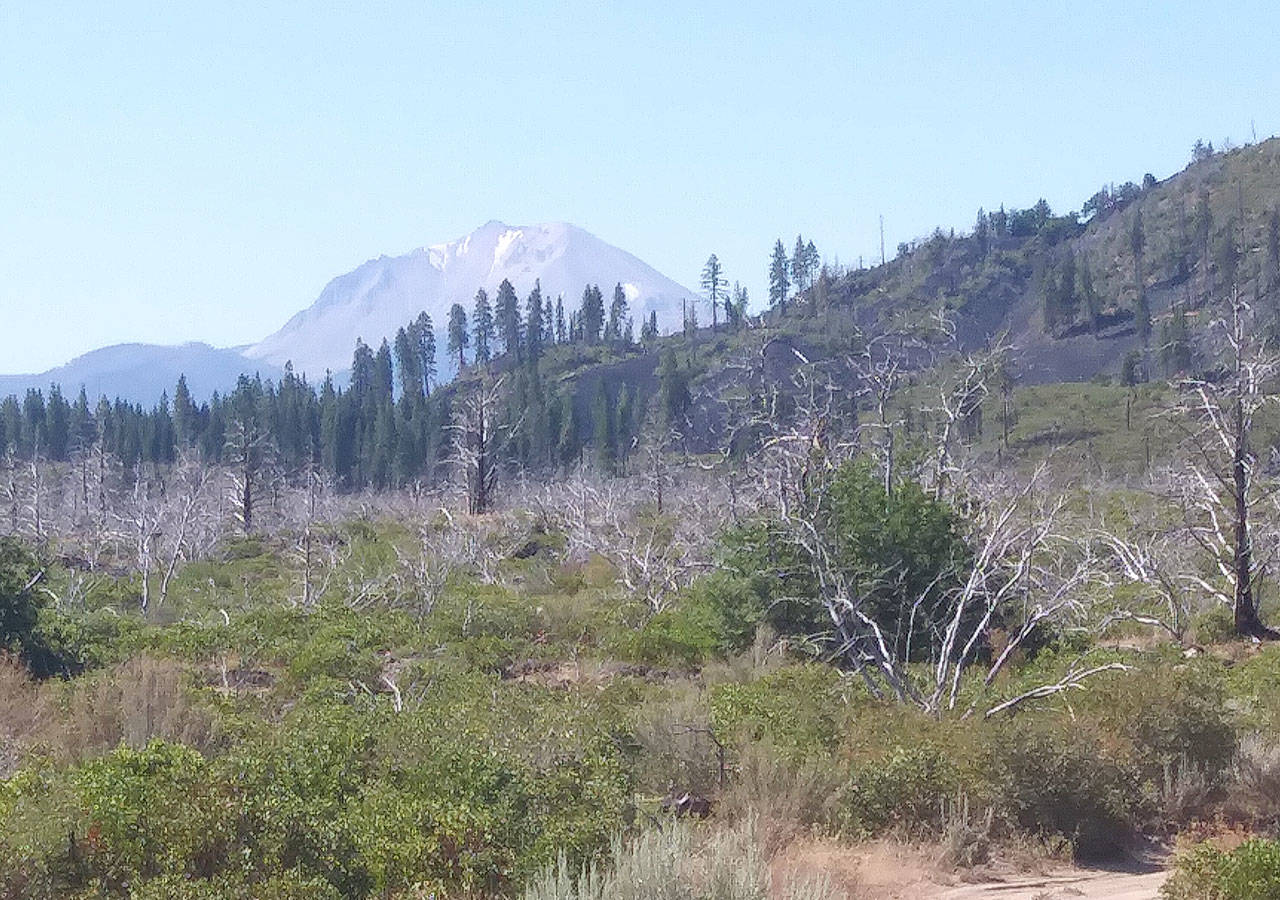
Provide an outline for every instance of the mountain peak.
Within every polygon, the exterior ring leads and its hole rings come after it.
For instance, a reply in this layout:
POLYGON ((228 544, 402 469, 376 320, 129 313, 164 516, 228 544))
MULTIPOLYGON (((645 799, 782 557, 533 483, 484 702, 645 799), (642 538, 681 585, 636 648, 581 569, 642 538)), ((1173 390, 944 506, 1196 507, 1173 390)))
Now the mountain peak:
MULTIPOLYGON (((493 219, 463 237, 426 246, 402 256, 380 257, 330 281, 312 306, 291 318, 282 329, 246 351, 247 356, 280 365, 291 359, 297 371, 319 377, 325 370, 342 371, 349 367, 355 334, 371 345, 394 336, 396 330, 425 310, 442 333, 452 305, 458 303, 470 313, 479 288, 493 295, 502 281, 508 279, 523 298, 539 281, 545 297, 577 298, 587 284, 625 284, 636 328, 654 312, 661 330, 681 328, 682 302, 698 295, 668 278, 634 256, 567 222, 515 225, 493 219)), ((456 357, 444 352, 443 334, 438 333, 439 369, 445 378, 456 369, 456 357)))

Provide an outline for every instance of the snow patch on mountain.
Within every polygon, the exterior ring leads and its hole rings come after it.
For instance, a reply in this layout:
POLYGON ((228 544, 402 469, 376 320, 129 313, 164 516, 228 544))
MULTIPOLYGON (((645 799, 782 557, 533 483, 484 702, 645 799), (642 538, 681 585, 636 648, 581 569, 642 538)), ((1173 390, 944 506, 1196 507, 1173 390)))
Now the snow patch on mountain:
POLYGON ((471 315, 477 290, 484 287, 492 299, 503 279, 511 281, 522 301, 539 281, 544 298, 552 302, 562 296, 566 315, 578 308, 585 285, 598 283, 608 303, 615 284, 623 284, 637 332, 650 313, 656 312, 660 329, 665 333, 682 327, 682 303, 697 298, 697 294, 669 279, 634 256, 573 225, 560 222, 518 227, 492 220, 470 234, 450 242, 423 247, 406 255, 373 259, 328 283, 312 306, 296 314, 281 329, 246 351, 247 357, 281 367, 290 360, 296 369, 317 380, 327 371, 339 372, 348 369, 357 337, 374 347, 424 310, 431 316, 436 331, 441 376, 451 376, 457 362, 445 349, 449 309, 456 302, 471 315))

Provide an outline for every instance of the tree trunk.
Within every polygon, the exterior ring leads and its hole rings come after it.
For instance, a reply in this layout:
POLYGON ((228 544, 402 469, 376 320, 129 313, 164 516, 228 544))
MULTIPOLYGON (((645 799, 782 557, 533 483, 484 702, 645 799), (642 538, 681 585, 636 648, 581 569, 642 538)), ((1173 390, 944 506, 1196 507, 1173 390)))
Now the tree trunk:
POLYGON ((1235 510, 1235 544, 1233 562, 1235 581, 1234 606, 1234 624, 1238 635, 1268 640, 1280 639, 1280 633, 1263 624, 1258 614, 1252 583, 1252 554, 1248 515, 1248 447, 1244 424, 1243 401, 1237 396, 1234 410, 1236 431, 1233 459, 1233 490, 1235 510))

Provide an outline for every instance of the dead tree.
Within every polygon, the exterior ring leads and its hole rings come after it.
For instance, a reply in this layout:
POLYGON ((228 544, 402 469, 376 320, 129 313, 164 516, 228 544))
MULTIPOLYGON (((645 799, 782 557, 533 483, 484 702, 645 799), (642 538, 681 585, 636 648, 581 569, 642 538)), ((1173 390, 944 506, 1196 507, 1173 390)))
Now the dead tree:
POLYGON ((1186 484, 1189 488, 1186 509, 1192 524, 1191 533, 1213 560, 1227 585, 1237 634, 1256 639, 1280 639, 1280 633, 1266 626, 1259 617, 1255 592, 1259 567, 1255 552, 1253 533, 1257 513, 1275 489, 1261 486, 1263 473, 1252 443, 1256 417, 1277 398, 1269 390, 1280 373, 1280 356, 1269 346, 1265 332, 1235 279, 1224 315, 1211 324, 1212 331, 1220 340, 1227 365, 1216 377, 1185 382, 1180 400, 1166 411, 1173 422, 1184 431, 1189 458, 1186 484))
POLYGON ((233 513, 245 536, 253 532, 259 494, 272 459, 272 446, 269 434, 259 421, 256 409, 237 410, 229 426, 223 453, 231 488, 233 513))
POLYGON ((514 428, 497 423, 497 411, 503 397, 504 375, 492 381, 483 375, 481 380, 468 391, 458 404, 454 422, 450 426, 453 433, 454 462, 460 472, 470 515, 482 515, 492 507, 492 492, 497 479, 499 457, 514 428))

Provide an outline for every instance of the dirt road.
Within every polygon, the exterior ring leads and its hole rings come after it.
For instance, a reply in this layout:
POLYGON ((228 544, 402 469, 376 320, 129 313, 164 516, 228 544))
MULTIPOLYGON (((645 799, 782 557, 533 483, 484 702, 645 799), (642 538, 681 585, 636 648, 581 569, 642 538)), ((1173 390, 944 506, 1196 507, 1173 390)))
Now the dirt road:
POLYGON ((1014 879, 1006 882, 968 885, 940 889, 936 892, 923 895, 928 900, 1105 900, 1157 900, 1160 888, 1167 876, 1165 871, 1142 872, 1086 871, 1082 870, 1046 876, 1014 879))

